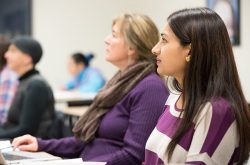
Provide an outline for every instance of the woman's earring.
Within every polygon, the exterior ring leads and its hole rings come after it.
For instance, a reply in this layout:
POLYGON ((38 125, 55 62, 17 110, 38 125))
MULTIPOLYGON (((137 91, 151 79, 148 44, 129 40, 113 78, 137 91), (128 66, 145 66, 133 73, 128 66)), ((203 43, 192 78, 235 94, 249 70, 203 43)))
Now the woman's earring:
POLYGON ((186 58, 186 62, 189 62, 191 57, 191 55, 187 55, 189 56, 186 56, 185 60, 186 58))

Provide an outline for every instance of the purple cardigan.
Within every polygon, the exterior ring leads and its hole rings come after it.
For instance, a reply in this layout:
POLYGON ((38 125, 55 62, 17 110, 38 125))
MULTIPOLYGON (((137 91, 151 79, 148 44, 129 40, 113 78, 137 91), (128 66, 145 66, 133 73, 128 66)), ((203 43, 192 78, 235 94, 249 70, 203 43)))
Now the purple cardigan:
POLYGON ((45 151, 54 155, 71 158, 81 157, 85 161, 102 161, 107 162, 108 165, 138 165, 145 160, 144 159, 145 144, 150 134, 157 122, 159 117, 162 113, 165 102, 169 94, 162 80, 154 73, 147 76, 141 81, 120 101, 103 117, 95 139, 90 143, 85 144, 85 143, 74 137, 70 137, 59 139, 44 140, 38 139, 39 151, 45 151))

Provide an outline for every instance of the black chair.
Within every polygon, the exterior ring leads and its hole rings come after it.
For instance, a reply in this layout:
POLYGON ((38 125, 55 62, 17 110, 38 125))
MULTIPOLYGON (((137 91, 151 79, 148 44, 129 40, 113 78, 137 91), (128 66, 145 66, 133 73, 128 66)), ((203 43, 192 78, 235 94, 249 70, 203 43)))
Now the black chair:
POLYGON ((55 114, 54 119, 51 125, 51 126, 48 131, 49 131, 48 136, 47 138, 49 139, 54 138, 58 139, 64 137, 64 135, 65 137, 64 132, 66 128, 66 125, 64 123, 64 116, 61 112, 57 112, 56 110, 55 114))

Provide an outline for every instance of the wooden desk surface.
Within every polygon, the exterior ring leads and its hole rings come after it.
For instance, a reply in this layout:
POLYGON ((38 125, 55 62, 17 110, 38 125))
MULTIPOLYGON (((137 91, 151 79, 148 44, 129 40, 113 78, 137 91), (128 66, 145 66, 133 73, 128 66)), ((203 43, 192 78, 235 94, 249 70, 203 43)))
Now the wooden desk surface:
POLYGON ((65 106, 67 107, 56 109, 59 111, 67 115, 76 116, 80 117, 81 116, 87 111, 88 107, 89 106, 83 106, 69 107, 65 106))

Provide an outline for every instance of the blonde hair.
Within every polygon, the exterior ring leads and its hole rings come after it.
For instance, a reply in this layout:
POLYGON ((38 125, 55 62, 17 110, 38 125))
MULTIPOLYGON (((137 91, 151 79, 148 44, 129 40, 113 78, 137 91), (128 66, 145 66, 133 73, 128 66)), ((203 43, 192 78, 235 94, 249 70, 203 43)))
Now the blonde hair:
POLYGON ((137 60, 139 61, 148 60, 146 61, 151 61, 155 58, 151 51, 152 49, 156 44, 159 40, 159 32, 156 26, 152 20, 147 16, 142 14, 132 13, 134 14, 124 14, 117 17, 116 17, 113 21, 112 27, 116 24, 118 24, 120 32, 124 38, 126 43, 127 44, 134 49, 135 49, 138 55, 137 60))

